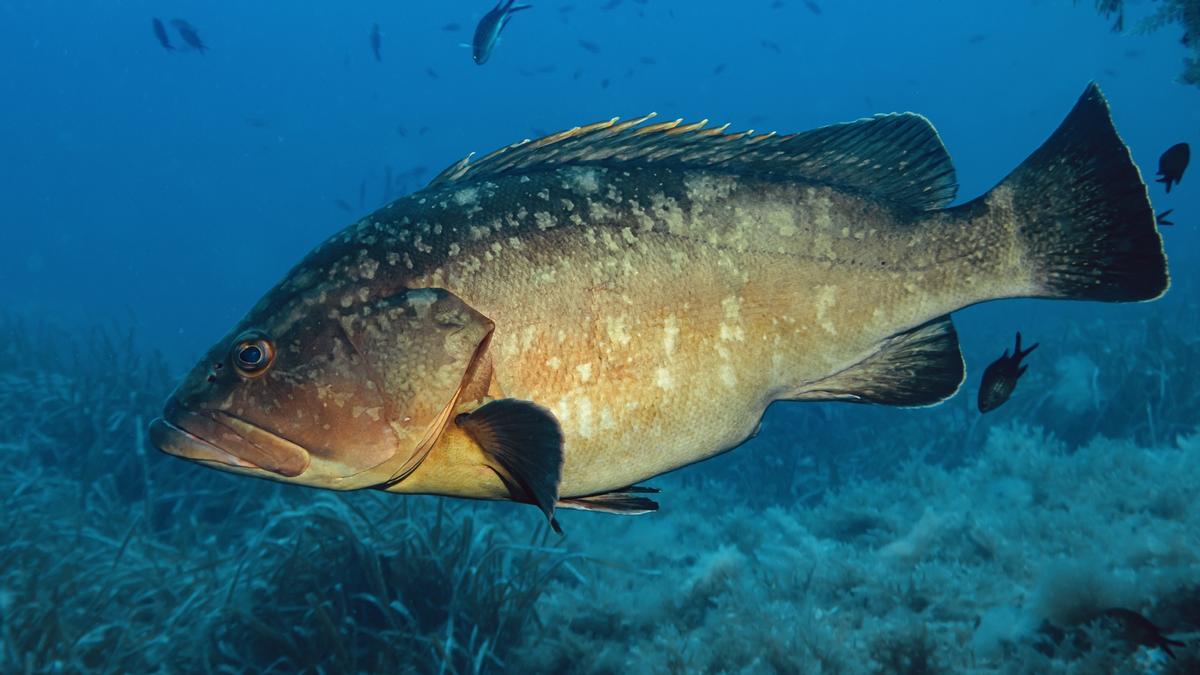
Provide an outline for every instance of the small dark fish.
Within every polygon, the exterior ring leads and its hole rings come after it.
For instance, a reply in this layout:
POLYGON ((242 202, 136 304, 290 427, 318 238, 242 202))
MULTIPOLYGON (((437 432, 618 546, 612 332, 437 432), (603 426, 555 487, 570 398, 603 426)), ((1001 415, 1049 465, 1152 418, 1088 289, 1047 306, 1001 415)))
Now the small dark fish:
POLYGON ((418 130, 418 134, 419 136, 423 136, 428 133, 430 127, 426 126, 421 126, 418 130))
POLYGON ((440 75, 431 67, 426 67, 426 73, 430 78, 435 79, 440 79, 440 75))
POLYGON ((396 133, 400 136, 406 138, 408 134, 406 127, 402 124, 398 124, 396 128, 396 133))
POLYGON ((607 89, 610 85, 611 83, 609 78, 603 78, 600 83, 601 88, 603 89, 607 89))
POLYGON ((657 62, 655 58, 647 56, 644 56, 639 59, 639 62, 643 65, 655 65, 657 62))
POLYGON ((978 408, 982 414, 995 409, 1007 401, 1013 392, 1018 380, 1029 366, 1021 364, 1021 360, 1030 354, 1039 344, 1035 344, 1022 352, 1021 333, 1017 332, 1014 353, 1011 357, 1006 349, 1004 354, 986 368, 984 372, 978 397, 978 408))
POLYGON ((622 5, 622 0, 610 0, 604 4, 599 8, 603 11, 608 11, 617 8, 621 3, 622 5))
POLYGON ((503 30, 515 12, 530 9, 532 5, 515 5, 515 0, 500 0, 495 7, 482 18, 476 28, 472 44, 473 58, 476 64, 483 65, 489 58, 491 53, 503 30))
POLYGON ((152 24, 153 30, 156 38, 160 44, 165 50, 174 51, 175 49, 170 42, 168 34, 164 25, 159 18, 152 18, 152 24))
POLYGON ((1164 183, 1166 187, 1166 192, 1170 193, 1172 183, 1179 184, 1183 174, 1187 167, 1190 159, 1190 146, 1186 143, 1179 143, 1172 146, 1162 154, 1159 161, 1158 176, 1156 182, 1164 183))
POLYGON ((717 65, 714 69, 712 74, 715 76, 720 75, 724 72, 727 66, 725 63, 722 63, 717 65))
POLYGON ((596 43, 580 39, 578 43, 580 47, 593 54, 599 54, 601 50, 600 46, 596 43))
POLYGON ((176 29, 183 41, 191 48, 203 54, 208 49, 199 36, 197 30, 185 20, 176 18, 170 22, 176 29))
POLYGON ((1172 226, 1176 224, 1172 221, 1167 220, 1167 218, 1173 211, 1173 209, 1168 209, 1156 215, 1156 221, 1158 225, 1163 226, 1172 226))
POLYGON ((968 43, 972 45, 977 45, 983 43, 990 37, 986 34, 972 34, 968 39, 968 43))
POLYGON ((448 23, 442 26, 442 30, 446 32, 456 32, 461 30, 461 25, 457 23, 448 23))
POLYGON ((353 213, 353 208, 345 200, 341 199, 335 199, 334 202, 336 206, 348 213, 353 213))
POLYGON ((786 4, 781 0, 774 0, 769 7, 773 10, 777 10, 783 8, 786 4))
POLYGON ((804 4, 813 14, 820 15, 823 13, 821 8, 817 4, 811 0, 804 0, 804 4))
POLYGON ((1172 659, 1176 659, 1171 647, 1184 647, 1186 643, 1170 639, 1163 635, 1163 630, 1139 613, 1125 608, 1110 608, 1099 613, 1098 617, 1108 620, 1115 624, 1119 631, 1119 635, 1126 641, 1135 645, 1161 649, 1172 659))
POLYGON ((244 121, 246 125, 255 128, 266 128, 270 126, 270 120, 258 117, 245 117, 244 121))
POLYGON ((760 45, 765 48, 778 54, 782 54, 782 50, 781 46, 777 43, 772 41, 765 40, 761 40, 760 45))
POLYGON ((369 37, 371 49, 375 59, 378 63, 382 61, 381 50, 381 35, 379 26, 376 22, 373 26, 369 37))

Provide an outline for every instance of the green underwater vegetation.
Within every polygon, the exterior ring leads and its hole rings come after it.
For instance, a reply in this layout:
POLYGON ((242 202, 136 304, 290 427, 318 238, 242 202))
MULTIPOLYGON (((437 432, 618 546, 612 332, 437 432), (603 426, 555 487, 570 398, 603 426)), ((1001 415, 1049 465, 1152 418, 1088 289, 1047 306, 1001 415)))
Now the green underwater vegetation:
POLYGON ((5 515, 0 551, 0 672, 480 672, 496 670, 503 648, 514 643, 534 616, 531 609, 549 579, 570 572, 574 559, 544 527, 506 527, 505 518, 472 504, 370 493, 343 495, 298 489, 201 470, 146 449, 142 431, 161 403, 172 379, 161 359, 141 352, 130 335, 106 328, 72 340, 49 328, 6 318, 1 325, 0 405, 7 416, 0 434, 0 456, 6 468, 0 481, 0 509, 5 515))
POLYGON ((1139 19, 1131 26, 1126 22, 1128 12, 1132 12, 1126 0, 1095 0, 1096 10, 1112 21, 1113 32, 1122 32, 1128 28, 1138 33, 1149 33, 1176 26, 1182 29, 1180 43, 1190 50, 1191 55, 1184 58, 1184 67, 1179 79, 1181 83, 1200 87, 1200 0, 1153 0, 1149 3, 1150 11, 1148 15, 1139 19))
MULTIPOLYGON (((566 537, 555 536, 525 507, 366 492, 341 494, 258 481, 207 470, 145 448, 143 430, 174 382, 168 364, 114 328, 72 333, 9 317, 0 321, 0 455, 5 470, 0 475, 0 672, 175 672, 988 673, 1200 673, 1200 504, 1200 436, 1196 424, 1200 339, 1142 317, 1124 322, 1067 323, 1041 346, 1015 397, 997 412, 980 417, 967 394, 925 411, 797 403, 770 416, 760 436, 732 454, 651 482, 663 489, 661 513, 631 518, 560 511, 566 537), (1111 606, 1138 611, 1185 645, 1169 658, 1096 616, 1111 606)), ((1194 305, 1177 318, 1198 318, 1194 305)))

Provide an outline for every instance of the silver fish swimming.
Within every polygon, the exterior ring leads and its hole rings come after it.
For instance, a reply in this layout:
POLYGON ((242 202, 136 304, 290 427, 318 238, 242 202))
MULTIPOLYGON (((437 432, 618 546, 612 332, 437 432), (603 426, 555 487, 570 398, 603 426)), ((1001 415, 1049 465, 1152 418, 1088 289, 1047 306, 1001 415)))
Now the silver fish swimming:
POLYGON ((639 482, 732 449, 750 436, 773 400, 862 402, 925 407, 954 395, 965 371, 950 313, 978 302, 1023 297, 1120 302, 1152 300, 1168 289, 1167 263, 1144 181, 1115 129, 1101 91, 1091 84, 1054 135, 994 189, 953 208, 957 178, 949 156, 929 121, 917 114, 890 114, 790 135, 734 133, 696 123, 609 120, 502 148, 473 163, 469 157, 449 167, 422 190, 392 202, 316 247, 205 355, 175 391, 150 430, 152 442, 168 453, 236 473, 338 490, 373 489, 531 503, 553 521, 556 506, 634 514, 657 508, 639 482))
POLYGON ((495 7, 482 17, 476 28, 472 43, 472 54, 474 62, 479 65, 483 65, 490 57, 492 51, 502 32, 515 12, 532 8, 532 5, 515 5, 515 0, 500 0, 495 7))

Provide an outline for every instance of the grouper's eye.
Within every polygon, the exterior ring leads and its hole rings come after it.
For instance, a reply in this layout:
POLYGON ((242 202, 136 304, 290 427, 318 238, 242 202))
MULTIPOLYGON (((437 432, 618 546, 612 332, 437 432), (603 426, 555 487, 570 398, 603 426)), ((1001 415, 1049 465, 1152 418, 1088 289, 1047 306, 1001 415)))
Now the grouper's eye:
POLYGON ((274 346, 270 340, 260 333, 253 332, 242 335, 236 342, 232 351, 232 362, 242 375, 248 377, 256 377, 264 374, 273 361, 275 354, 274 346))

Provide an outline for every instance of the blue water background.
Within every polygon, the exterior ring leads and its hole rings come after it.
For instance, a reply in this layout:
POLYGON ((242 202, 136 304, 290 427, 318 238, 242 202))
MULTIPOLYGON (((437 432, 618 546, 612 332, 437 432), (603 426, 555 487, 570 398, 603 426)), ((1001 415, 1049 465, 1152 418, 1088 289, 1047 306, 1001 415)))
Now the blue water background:
MULTIPOLYGON (((424 166, 423 180, 471 151, 485 152, 523 138, 617 115, 659 114, 785 132, 892 111, 919 111, 935 123, 957 164, 961 199, 974 198, 1002 178, 1052 131, 1090 80, 1098 80, 1111 100, 1116 123, 1148 179, 1163 148, 1185 139, 1200 151, 1200 89, 1175 83, 1185 53, 1175 26, 1151 35, 1114 34, 1088 3, 823 1, 817 16, 799 0, 728 2, 625 1, 609 11, 599 2, 542 2, 513 18, 491 60, 480 68, 463 46, 487 2, 146 2, 0 1, 0 294, 0 306, 72 326, 106 322, 135 325, 139 335, 183 366, 229 328, 307 250, 383 200, 385 166, 400 174, 424 166), (187 19, 210 46, 208 54, 160 49, 149 28, 152 17, 187 19), (382 32, 382 64, 373 59, 367 38, 375 22, 382 32)), ((1163 302, 1138 307, 1021 301, 982 305, 955 316, 973 373, 1006 344, 990 338, 1019 328, 1045 341, 1067 322, 1099 317, 1169 316, 1194 295, 1200 168, 1195 166, 1171 196, 1151 182, 1156 209, 1174 208, 1177 226, 1165 231, 1176 289, 1163 302)))

